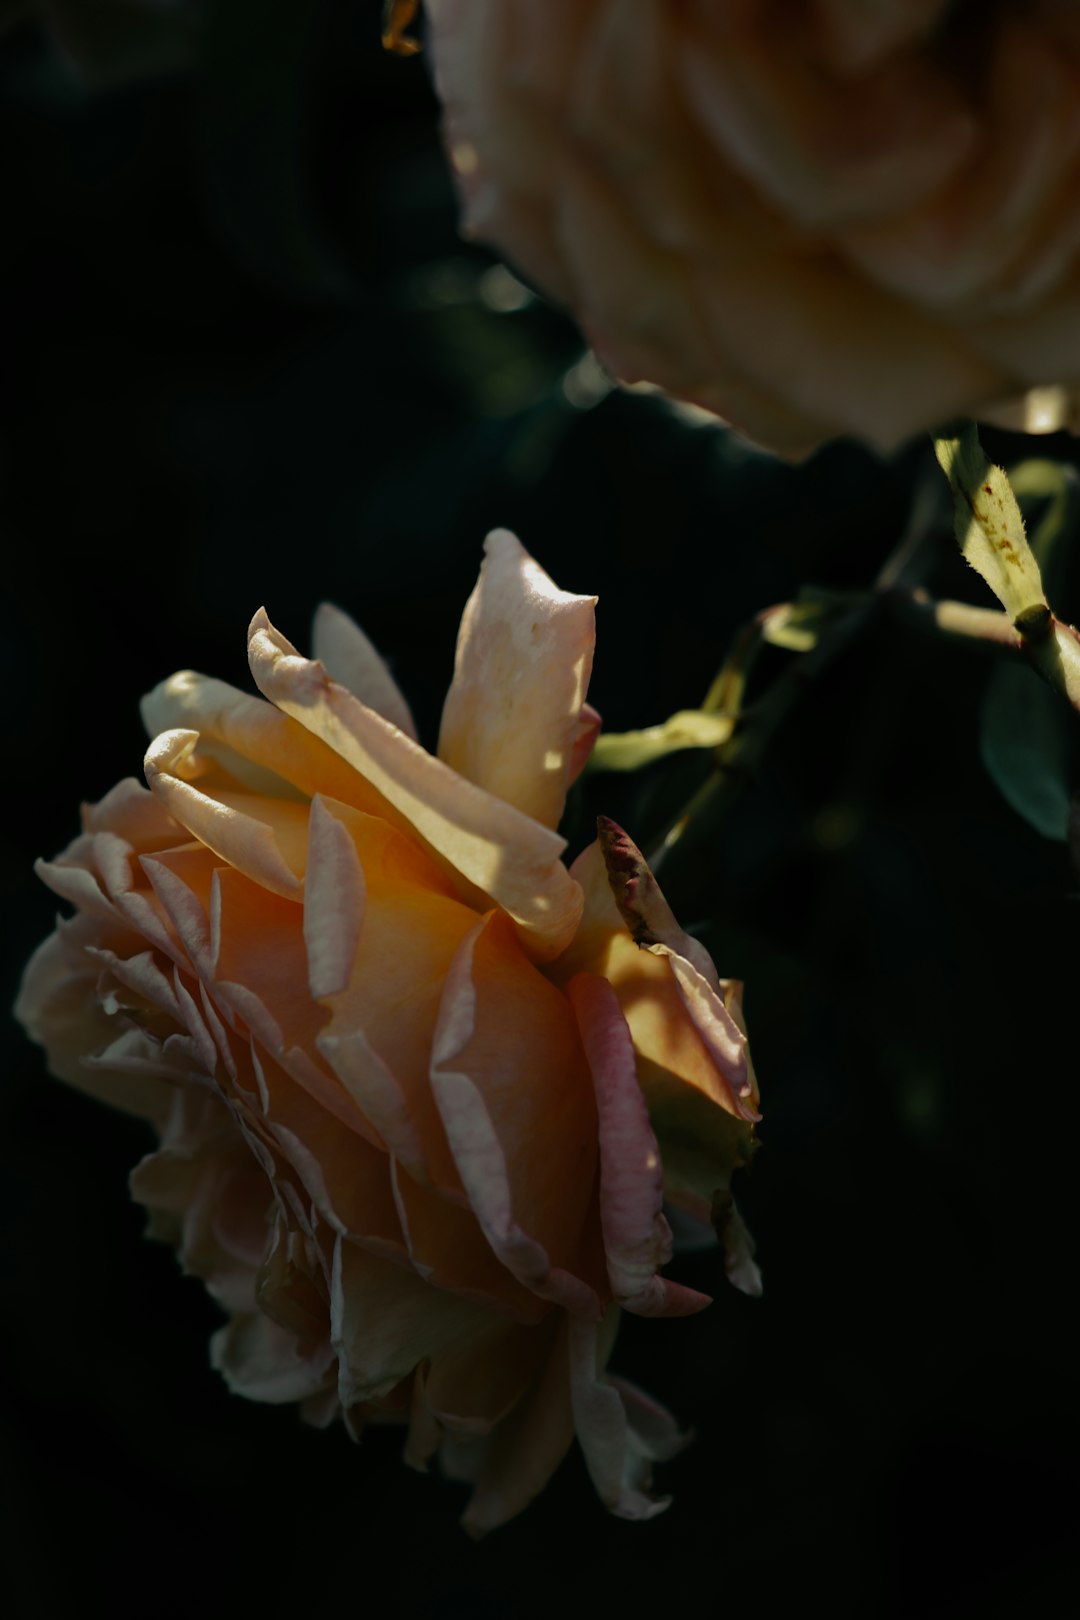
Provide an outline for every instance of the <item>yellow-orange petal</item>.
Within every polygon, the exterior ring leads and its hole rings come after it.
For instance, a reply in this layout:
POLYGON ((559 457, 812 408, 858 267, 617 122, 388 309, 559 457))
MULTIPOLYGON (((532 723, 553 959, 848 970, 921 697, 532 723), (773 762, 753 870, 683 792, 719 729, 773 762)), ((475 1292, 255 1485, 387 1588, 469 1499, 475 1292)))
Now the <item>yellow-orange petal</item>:
POLYGON ((571 940, 581 913, 581 896, 559 857, 566 844, 546 827, 465 780, 328 677, 326 671, 299 654, 259 610, 250 625, 248 652, 255 683, 267 698, 337 752, 382 799, 382 813, 399 826, 405 826, 444 867, 464 882, 466 896, 485 897, 513 918, 530 953, 542 960, 555 955, 571 940))
POLYGON ((465 778, 546 825, 554 828, 561 817, 580 731, 595 642, 595 599, 561 591, 511 533, 498 529, 487 536, 479 578, 461 619, 453 679, 444 705, 438 756, 465 778))
MULTIPOLYGON (((331 1015, 317 1042, 320 1052, 379 1132, 385 1145, 416 1179, 461 1193, 459 1180, 431 1092, 429 1067, 442 987, 457 947, 476 921, 475 913, 454 896, 452 885, 430 857, 393 826, 328 799, 313 801, 313 874, 318 874, 324 832, 333 824, 336 856, 325 882, 362 885, 363 892, 337 902, 360 918, 343 984, 320 999, 331 1015)), ((320 928, 315 911, 304 926, 309 940, 320 928)))
POLYGON ((329 678, 321 665, 302 658, 259 610, 249 632, 249 658, 256 683, 267 698, 337 752, 382 799, 387 818, 411 830, 444 867, 457 875, 473 898, 485 897, 512 917, 530 953, 540 960, 558 954, 573 936, 581 911, 581 895, 560 859, 565 841, 526 815, 462 778, 329 678))
POLYGON ((593 1197, 597 1149, 596 1112, 588 1070, 568 1003, 526 958, 504 916, 491 912, 462 940, 446 978, 432 1053, 431 1086, 467 1198, 498 1258, 521 1283, 545 1298, 595 1318, 601 1314, 595 1285, 578 1273, 585 1253, 584 1226, 593 1197))
POLYGON ((271 892, 293 900, 300 898, 307 834, 307 809, 300 804, 237 791, 215 785, 210 791, 199 785, 198 733, 176 730, 159 734, 146 754, 144 764, 148 785, 176 821, 226 862, 271 892))
POLYGON ((571 1403, 566 1317, 558 1313, 553 1320, 546 1358, 525 1397, 478 1447, 469 1471, 455 1470, 458 1476, 474 1479, 474 1489, 462 1521, 463 1529, 478 1538, 517 1515, 545 1487, 569 1448, 574 1436, 574 1417, 571 1403))
POLYGON ((410 1260, 417 1271, 434 1285, 516 1321, 529 1324, 538 1323, 551 1307, 523 1285, 500 1263, 471 1208, 419 1183, 395 1162, 391 1171, 395 1201, 410 1260))

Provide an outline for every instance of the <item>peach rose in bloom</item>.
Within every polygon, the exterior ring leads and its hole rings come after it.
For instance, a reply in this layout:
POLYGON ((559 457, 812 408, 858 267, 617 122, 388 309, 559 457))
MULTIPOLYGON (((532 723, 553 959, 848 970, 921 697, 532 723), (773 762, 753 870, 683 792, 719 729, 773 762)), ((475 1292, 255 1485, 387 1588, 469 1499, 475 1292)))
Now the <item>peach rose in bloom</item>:
POLYGON ((715 412, 770 446, 795 455, 838 433, 853 433, 883 447, 956 414, 996 415, 1003 400, 1015 426, 1057 427, 1072 408, 1068 389, 1080 383, 1080 6, 1073 0, 958 7, 943 0, 771 0, 428 0, 436 78, 469 233, 490 242, 576 316, 601 359, 624 381, 644 380, 715 412))
POLYGON ((155 1235, 175 1245, 184 1269, 202 1278, 229 1317, 212 1342, 212 1360, 235 1392, 260 1400, 297 1403, 314 1423, 401 1421, 407 1460, 421 1469, 437 1454, 446 1473, 474 1485, 464 1523, 477 1534, 515 1515, 545 1484, 576 1434, 602 1501, 625 1518, 650 1517, 666 1504, 648 1496, 650 1462, 672 1456, 684 1440, 667 1411, 606 1370, 620 1309, 651 1317, 691 1314, 709 1299, 661 1275, 673 1245, 661 1198, 719 1227, 731 1279, 750 1292, 760 1283, 730 1193, 731 1172, 749 1156, 757 1096, 735 986, 721 981, 705 949, 680 931, 639 853, 611 822, 568 872, 555 826, 600 722, 584 700, 593 656, 594 599, 562 593, 508 532, 494 533, 464 618, 436 757, 419 746, 405 699, 363 633, 334 607, 320 609, 310 662, 258 612, 248 635, 257 698, 190 671, 173 676, 145 699, 147 790, 129 778, 84 812, 84 833, 40 875, 74 910, 30 961, 16 1011, 60 1078, 151 1123, 161 1140, 131 1177, 155 1235))

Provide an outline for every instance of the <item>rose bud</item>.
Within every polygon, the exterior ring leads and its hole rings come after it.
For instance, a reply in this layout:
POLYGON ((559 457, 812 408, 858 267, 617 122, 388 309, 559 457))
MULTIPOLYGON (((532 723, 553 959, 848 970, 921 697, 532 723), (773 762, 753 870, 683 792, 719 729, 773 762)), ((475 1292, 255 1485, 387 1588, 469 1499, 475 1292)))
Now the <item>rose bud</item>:
POLYGON ((759 1282, 730 1195, 731 1173, 749 1154, 757 1099, 737 999, 700 945, 681 932, 636 849, 612 823, 568 872, 555 826, 599 724, 585 697, 593 656, 595 599, 561 592, 510 533, 495 532, 463 620, 436 756, 418 744, 408 706, 374 647, 340 610, 321 608, 309 661, 258 612, 248 642, 257 698, 190 671, 172 677, 146 698, 148 790, 129 778, 84 812, 84 832, 40 875, 74 909, 29 963, 16 1011, 60 1078, 150 1123, 160 1143, 134 1170, 131 1189, 186 1271, 202 1278, 228 1317, 212 1340, 212 1360, 235 1392, 261 1401, 297 1403, 313 1423, 401 1421, 407 1461, 422 1469, 437 1453, 446 1474, 473 1483, 464 1523, 478 1534, 513 1516, 544 1486, 576 1434, 602 1501, 625 1518, 648 1518, 667 1504, 649 1495, 650 1464, 677 1452, 684 1439, 664 1408, 606 1371, 621 1309, 651 1317, 692 1314, 709 1298, 661 1275, 673 1247, 663 1197, 698 1220, 717 1218, 733 1282, 754 1292, 759 1282))
POLYGON ((953 415, 998 415, 1032 431, 1069 422, 1080 377, 1080 217, 1075 198, 1075 156, 1080 135, 1080 10, 1055 0, 960 8, 941 0, 866 5, 862 0, 823 0, 780 8, 763 0, 593 0, 427 0, 435 78, 444 105, 446 141, 463 199, 465 232, 488 242, 576 317, 601 360, 623 381, 645 381, 716 413, 766 445, 798 455, 836 434, 851 433, 883 448, 953 415))

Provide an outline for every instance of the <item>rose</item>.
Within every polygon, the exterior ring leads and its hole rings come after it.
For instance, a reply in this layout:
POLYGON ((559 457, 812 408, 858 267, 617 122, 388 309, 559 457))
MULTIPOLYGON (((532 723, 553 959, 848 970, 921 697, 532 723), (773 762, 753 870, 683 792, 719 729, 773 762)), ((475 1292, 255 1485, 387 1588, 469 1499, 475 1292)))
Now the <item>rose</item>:
POLYGON ((755 0, 428 0, 436 78, 469 233, 490 241, 577 317, 602 360, 623 380, 645 380, 718 413, 766 444, 798 454, 836 433, 853 433, 884 447, 955 414, 992 414, 996 402, 1027 396, 1008 410, 1014 426, 1058 427, 1080 376, 1080 216, 1074 195, 1080 120, 1075 90, 1080 11, 1057 0, 989 7, 989 17, 936 0, 875 5, 839 0, 782 8, 755 0))
POLYGON ((131 1177, 155 1235, 170 1242, 229 1314, 211 1355, 233 1390, 256 1399, 298 1403, 313 1422, 404 1421, 407 1459, 421 1467, 438 1451, 446 1472, 475 1484, 465 1523, 478 1533, 512 1516, 543 1486, 576 1433, 603 1501, 624 1517, 646 1517, 664 1505, 647 1496, 649 1460, 674 1453, 682 1439, 666 1411, 605 1371, 620 1307, 647 1316, 695 1312, 708 1298, 659 1275, 672 1247, 660 1197, 721 1224, 732 1279, 754 1291, 758 1276, 730 1198, 730 1174, 749 1151, 756 1095, 734 986, 721 983, 705 950, 680 931, 636 849, 612 823, 568 873, 554 825, 599 724, 584 700, 593 654, 593 599, 562 593, 509 533, 490 535, 480 579, 465 611, 436 758, 417 744, 406 702, 370 643, 338 609, 319 610, 312 663, 257 613, 248 649, 260 699, 186 671, 146 698, 148 791, 129 778, 84 812, 84 832, 41 876, 75 909, 29 963, 17 1011, 59 1077, 152 1123, 161 1139, 131 1177))

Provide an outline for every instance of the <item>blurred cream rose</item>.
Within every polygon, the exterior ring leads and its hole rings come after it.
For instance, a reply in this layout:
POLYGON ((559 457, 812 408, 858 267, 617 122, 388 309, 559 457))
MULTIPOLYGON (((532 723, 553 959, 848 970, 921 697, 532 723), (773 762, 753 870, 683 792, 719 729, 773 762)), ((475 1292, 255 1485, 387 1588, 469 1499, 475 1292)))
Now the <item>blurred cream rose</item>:
POLYGON ((993 416, 1032 430, 1059 427, 1070 415, 1080 367, 1080 6, 1073 0, 958 7, 943 0, 589 0, 428 0, 436 78, 468 233, 491 243, 576 316, 601 359, 620 379, 647 381, 718 414, 766 445, 797 455, 835 434, 853 433, 883 448, 957 414, 993 416))
POLYGON ((611 823, 568 872, 555 826, 600 722, 584 700, 593 656, 594 599, 562 593, 508 532, 494 533, 464 618, 436 757, 419 746, 405 699, 362 631, 331 606, 317 615, 314 662, 302 657, 260 611, 248 639, 258 698, 189 671, 172 677, 146 699, 148 791, 129 778, 84 812, 84 833, 40 875, 74 910, 30 961, 16 1011, 60 1078, 151 1123, 161 1140, 131 1177, 151 1224, 227 1311, 211 1357, 234 1391, 258 1400, 298 1403, 314 1423, 398 1420, 407 1425, 406 1460, 473 1482, 465 1523, 477 1534, 513 1516, 544 1486, 576 1433, 601 1499, 618 1515, 647 1518, 666 1504, 648 1496, 650 1462, 679 1450, 683 1438, 663 1408, 605 1371, 620 1308, 648 1316, 689 1314, 709 1300, 660 1275, 673 1241, 661 1200, 719 1225, 732 1281, 754 1293, 759 1281, 730 1192, 731 1172, 749 1156, 757 1103, 736 990, 678 927, 634 845, 611 823))

